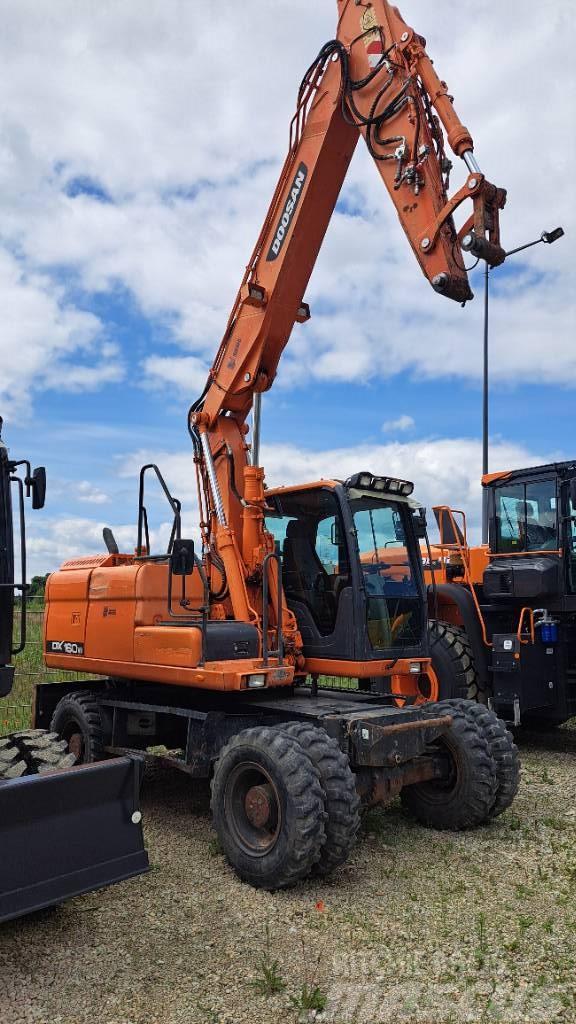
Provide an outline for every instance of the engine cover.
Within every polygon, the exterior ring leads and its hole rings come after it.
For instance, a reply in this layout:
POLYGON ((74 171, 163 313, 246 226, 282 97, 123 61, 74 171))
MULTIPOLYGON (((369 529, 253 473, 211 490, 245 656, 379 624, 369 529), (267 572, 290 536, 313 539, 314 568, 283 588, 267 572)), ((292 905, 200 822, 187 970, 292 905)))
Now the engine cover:
POLYGON ((484 572, 483 581, 484 594, 487 599, 494 600, 513 598, 531 601, 558 595, 562 590, 561 562, 559 558, 554 556, 531 556, 494 560, 484 572))

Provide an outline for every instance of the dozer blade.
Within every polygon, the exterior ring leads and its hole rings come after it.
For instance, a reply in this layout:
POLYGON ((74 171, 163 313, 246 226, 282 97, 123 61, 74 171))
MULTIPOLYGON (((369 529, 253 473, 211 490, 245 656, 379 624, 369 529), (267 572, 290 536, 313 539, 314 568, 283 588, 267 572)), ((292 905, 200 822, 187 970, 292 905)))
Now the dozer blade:
POLYGON ((138 760, 126 757, 78 767, 48 775, 34 775, 0 783, 0 923, 57 903, 66 899, 119 882, 144 872, 149 868, 148 855, 144 848, 139 801, 142 766, 138 760))

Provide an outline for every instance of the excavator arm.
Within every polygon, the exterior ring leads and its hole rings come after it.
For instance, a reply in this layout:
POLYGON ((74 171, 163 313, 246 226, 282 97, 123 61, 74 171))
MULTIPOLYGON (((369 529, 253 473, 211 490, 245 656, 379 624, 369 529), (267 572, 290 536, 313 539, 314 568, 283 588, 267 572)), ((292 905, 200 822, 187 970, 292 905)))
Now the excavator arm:
MULTIPOLYGON (((246 421, 257 395, 270 389, 295 322, 304 322, 311 315, 303 297, 359 138, 363 136, 423 272, 437 292, 465 304, 472 297, 462 250, 496 265, 506 257, 499 237, 499 215, 507 194, 486 181, 476 161, 472 137, 457 116, 446 84, 440 80, 425 49, 425 40, 406 24, 397 9, 384 0, 338 0, 337 37, 325 45, 302 79, 290 131, 289 151, 258 240, 249 262, 203 394, 190 410, 189 425, 195 451, 205 557, 210 570, 211 594, 226 595, 216 614, 261 626, 262 612, 259 595, 262 575, 269 575, 269 593, 278 590, 272 540, 264 527, 264 470, 250 464, 246 421), (451 163, 446 155, 443 128, 453 152, 464 160, 470 173, 464 186, 450 199, 448 192, 451 163), (459 205, 471 200, 473 209, 459 234, 452 217, 459 205)), ((284 606, 284 633, 298 646, 293 618, 284 606)))

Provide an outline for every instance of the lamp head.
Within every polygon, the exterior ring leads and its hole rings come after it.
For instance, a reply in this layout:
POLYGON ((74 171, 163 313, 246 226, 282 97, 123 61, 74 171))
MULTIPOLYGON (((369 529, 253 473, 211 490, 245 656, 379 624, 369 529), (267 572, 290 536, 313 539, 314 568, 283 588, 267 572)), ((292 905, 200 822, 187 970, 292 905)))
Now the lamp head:
POLYGON ((563 227, 559 227, 554 230, 550 232, 543 232, 541 236, 542 241, 547 244, 551 244, 563 237, 565 233, 563 227))

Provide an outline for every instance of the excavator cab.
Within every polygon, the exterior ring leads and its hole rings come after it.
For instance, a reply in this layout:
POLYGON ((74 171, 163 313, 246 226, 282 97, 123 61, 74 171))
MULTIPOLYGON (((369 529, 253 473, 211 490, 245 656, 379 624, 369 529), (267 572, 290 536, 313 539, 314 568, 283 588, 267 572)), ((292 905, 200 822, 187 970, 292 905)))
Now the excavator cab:
POLYGON ((303 652, 309 671, 330 674, 345 674, 347 662, 349 675, 377 675, 373 664, 384 660, 415 659, 426 657, 425 591, 414 514, 416 510, 410 498, 414 485, 406 481, 360 473, 343 482, 329 481, 266 492, 269 511, 266 521, 282 560, 282 583, 288 606, 295 615, 303 643, 303 652))

